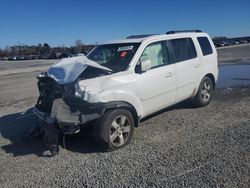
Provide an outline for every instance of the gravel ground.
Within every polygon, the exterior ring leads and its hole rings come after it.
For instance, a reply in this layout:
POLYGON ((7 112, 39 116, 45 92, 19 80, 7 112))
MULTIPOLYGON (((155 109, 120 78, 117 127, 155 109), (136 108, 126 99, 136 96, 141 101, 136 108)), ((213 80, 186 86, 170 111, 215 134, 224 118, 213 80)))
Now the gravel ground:
POLYGON ((185 101, 148 118, 142 122, 140 127, 136 129, 131 144, 114 152, 104 153, 98 150, 91 136, 91 130, 83 129, 80 134, 66 137, 66 148, 60 147, 60 154, 54 157, 47 157, 48 151, 46 151, 40 138, 30 142, 22 142, 21 138, 25 135, 30 127, 34 126, 37 120, 32 114, 30 108, 36 102, 37 96, 36 82, 34 77, 39 70, 35 69, 33 71, 14 74, 4 74, 0 75, 0 182, 0 187, 150 187, 250 187, 250 88, 217 89, 211 104, 203 108, 193 108, 189 101, 185 101))
POLYGON ((117 151, 109 153, 104 153, 97 151, 92 138, 88 136, 88 130, 78 135, 66 137, 66 149, 60 148, 60 154, 55 157, 43 157, 47 152, 43 146, 41 139, 26 143, 20 141, 21 137, 36 120, 33 116, 27 116, 30 112, 26 114, 15 113, 4 116, 0 119, 0 129, 2 137, 0 141, 1 146, 0 153, 0 181, 1 187, 16 187, 20 186, 35 187, 39 186, 44 187, 89 187, 117 187, 121 186, 130 187, 146 186, 165 187, 248 187, 250 182, 250 89, 234 90, 221 90, 216 92, 214 99, 209 106, 202 108, 192 108, 189 102, 184 102, 146 120, 136 129, 132 143, 126 147, 117 151))

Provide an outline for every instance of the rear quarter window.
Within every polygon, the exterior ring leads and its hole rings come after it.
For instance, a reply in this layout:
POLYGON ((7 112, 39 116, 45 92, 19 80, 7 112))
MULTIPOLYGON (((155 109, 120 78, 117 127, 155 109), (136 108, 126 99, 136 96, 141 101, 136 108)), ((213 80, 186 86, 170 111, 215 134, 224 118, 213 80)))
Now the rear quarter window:
POLYGON ((213 53, 211 45, 207 37, 197 37, 197 39, 201 48, 203 55, 204 56, 209 55, 213 53))

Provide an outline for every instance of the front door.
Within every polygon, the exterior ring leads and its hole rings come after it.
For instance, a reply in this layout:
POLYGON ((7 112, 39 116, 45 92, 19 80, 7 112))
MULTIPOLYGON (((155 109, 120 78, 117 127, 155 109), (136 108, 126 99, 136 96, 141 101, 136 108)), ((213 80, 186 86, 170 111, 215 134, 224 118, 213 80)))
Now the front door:
POLYGON ((176 97, 176 80, 175 65, 170 63, 168 51, 166 47, 166 42, 166 41, 153 43, 147 46, 142 54, 138 63, 137 67, 140 67, 140 61, 147 60, 151 60, 151 69, 145 72, 139 73, 136 74, 137 78, 137 94, 140 99, 144 109, 143 116, 145 116, 164 108, 170 105, 175 103, 176 97))

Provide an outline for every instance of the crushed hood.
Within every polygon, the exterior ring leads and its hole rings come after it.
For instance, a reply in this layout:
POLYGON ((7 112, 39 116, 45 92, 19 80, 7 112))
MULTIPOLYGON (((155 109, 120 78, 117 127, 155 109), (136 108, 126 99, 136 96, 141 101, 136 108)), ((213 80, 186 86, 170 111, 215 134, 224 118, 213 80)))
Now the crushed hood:
POLYGON ((48 70, 48 76, 52 78, 58 83, 62 85, 65 84, 70 83, 76 80, 83 71, 89 66, 93 67, 107 71, 111 71, 111 69, 105 67, 89 59, 85 56, 76 56, 78 57, 67 58, 63 59, 59 62, 51 66, 48 70))

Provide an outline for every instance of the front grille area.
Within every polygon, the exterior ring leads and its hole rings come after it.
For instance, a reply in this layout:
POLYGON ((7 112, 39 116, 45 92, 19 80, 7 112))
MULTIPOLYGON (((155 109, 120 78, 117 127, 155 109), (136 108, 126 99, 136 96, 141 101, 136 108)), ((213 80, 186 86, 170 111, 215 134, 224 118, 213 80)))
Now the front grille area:
POLYGON ((64 92, 64 86, 58 84, 52 79, 48 77, 44 77, 46 78, 37 78, 39 79, 37 84, 38 84, 39 93, 40 93, 36 106, 40 111, 50 114, 52 108, 53 102, 55 99, 62 98, 62 96, 64 92))

